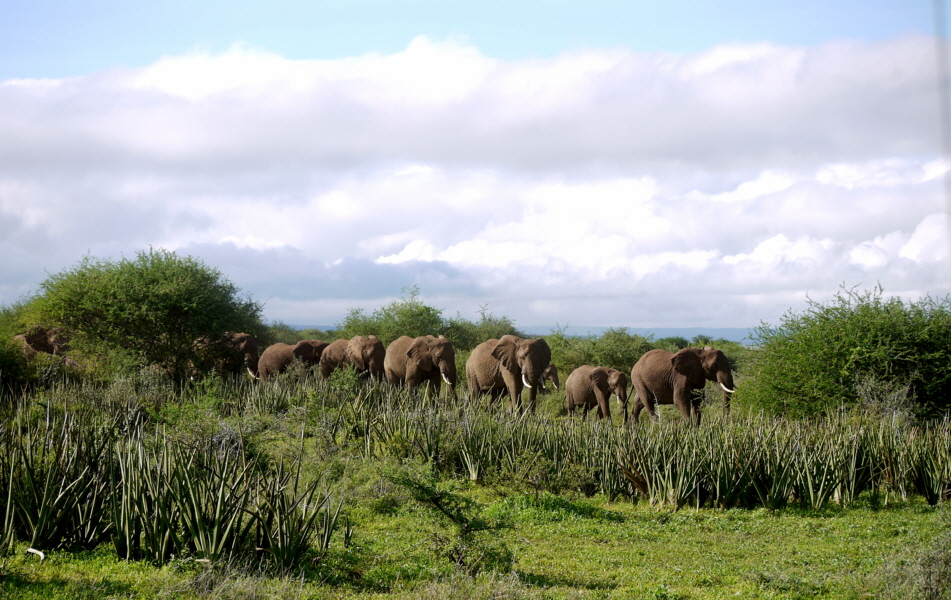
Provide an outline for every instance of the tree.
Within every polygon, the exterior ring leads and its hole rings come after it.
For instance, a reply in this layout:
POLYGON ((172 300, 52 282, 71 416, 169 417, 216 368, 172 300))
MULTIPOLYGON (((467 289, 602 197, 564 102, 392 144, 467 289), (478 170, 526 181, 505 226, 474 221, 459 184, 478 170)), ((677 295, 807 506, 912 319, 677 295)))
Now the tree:
POLYGON ((951 407, 951 296, 940 299, 925 298, 907 304, 898 298, 884 299, 881 286, 866 292, 842 289, 827 305, 810 300, 804 313, 787 312, 778 328, 764 324, 755 330, 753 340, 759 347, 752 360, 749 376, 738 389, 738 399, 763 408, 796 416, 820 413, 861 402, 869 381, 892 389, 907 388, 913 400, 910 409, 920 417, 937 417, 951 407))
POLYGON ((257 337, 263 333, 260 304, 240 295, 240 291, 218 271, 191 257, 183 257, 169 251, 151 249, 147 252, 139 252, 134 260, 109 261, 85 257, 77 266, 50 277, 40 285, 40 292, 29 309, 35 321, 63 327, 71 333, 74 347, 84 350, 88 356, 106 356, 112 364, 124 363, 160 365, 177 380, 183 380, 194 368, 205 369, 232 332, 249 333, 257 337))
POLYGON ((378 309, 368 316, 363 309, 352 309, 340 325, 335 333, 344 338, 351 338, 356 335, 375 335, 386 345, 403 335, 414 337, 426 335, 439 335, 445 329, 441 310, 427 305, 420 300, 418 285, 402 289, 405 296, 378 309))

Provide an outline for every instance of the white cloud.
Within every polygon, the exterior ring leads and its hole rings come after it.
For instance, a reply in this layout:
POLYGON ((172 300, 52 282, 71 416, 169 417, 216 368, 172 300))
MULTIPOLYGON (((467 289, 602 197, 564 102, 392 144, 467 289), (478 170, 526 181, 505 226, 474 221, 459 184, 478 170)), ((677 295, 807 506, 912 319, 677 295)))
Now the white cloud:
POLYGON ((289 60, 265 50, 236 46, 219 55, 197 51, 138 69, 118 69, 67 80, 16 80, 0 82, 0 254, 0 301, 8 302, 86 254, 119 257, 151 245, 199 253, 291 323, 332 323, 350 306, 374 307, 415 282, 450 313, 491 303, 493 311, 529 323, 553 321, 611 325, 745 325, 776 318, 809 290, 814 298, 844 282, 879 282, 896 293, 948 293, 948 230, 942 214, 941 179, 948 167, 937 155, 931 40, 923 37, 793 48, 771 44, 725 45, 692 55, 589 49, 542 60, 499 61, 460 41, 420 38, 400 52, 327 60, 289 60))

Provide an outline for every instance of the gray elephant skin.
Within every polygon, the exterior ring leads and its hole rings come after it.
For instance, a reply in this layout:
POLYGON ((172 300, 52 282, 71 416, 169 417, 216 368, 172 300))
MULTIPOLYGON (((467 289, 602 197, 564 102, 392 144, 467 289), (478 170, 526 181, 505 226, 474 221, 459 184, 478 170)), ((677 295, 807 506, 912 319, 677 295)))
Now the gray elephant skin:
POLYGON ((539 383, 545 369, 551 362, 551 351, 545 339, 526 339, 512 335, 506 335, 498 339, 490 339, 474 348, 466 364, 466 371, 469 393, 472 398, 484 393, 490 393, 494 399, 509 394, 509 409, 513 411, 517 405, 521 409, 521 394, 524 387, 529 387, 529 410, 534 411, 539 383))
POLYGON ((258 371, 260 379, 265 380, 270 376, 284 372, 296 359, 301 362, 308 368, 319 365, 320 358, 323 351, 329 344, 320 340, 303 340, 292 346, 285 343, 277 343, 270 346, 262 353, 259 359, 259 366, 258 371))
POLYGON ((555 389, 558 389, 560 384, 558 371, 556 366, 553 364, 549 364, 543 371, 540 382, 542 389, 546 389, 546 381, 551 381, 555 389))
POLYGON ((569 417, 573 417, 575 409, 580 407, 582 411, 582 420, 586 420, 587 414, 591 408, 598 407, 598 418, 606 417, 610 422, 611 418, 609 399, 612 393, 616 395, 623 410, 625 424, 628 419, 628 386, 627 376, 622 372, 616 369, 605 367, 596 367, 589 365, 583 365, 572 371, 565 383, 565 394, 569 417))
POLYGON ((193 365, 193 370, 200 372, 211 370, 220 375, 238 375, 246 370, 254 378, 258 378, 258 371, 259 351, 256 339, 250 334, 244 333, 226 332, 216 342, 209 342, 206 338, 196 341, 196 349, 201 357, 200 364, 193 365))
POLYGON ((336 340, 326 347, 320 357, 320 368, 323 379, 329 378, 335 369, 353 366, 358 372, 368 374, 372 380, 382 380, 384 376, 384 363, 386 351, 381 341, 374 335, 365 336, 359 335, 349 340, 344 339, 336 340))
POLYGON ((321 374, 324 379, 328 379, 334 370, 347 366, 347 347, 349 343, 349 339, 339 339, 330 343, 323 351, 319 360, 321 374))
POLYGON ((674 404, 685 418, 700 424, 702 398, 694 394, 695 390, 702 389, 708 380, 719 383, 723 389, 724 413, 729 414, 730 395, 735 391, 729 361, 722 351, 707 346, 703 348, 686 348, 674 353, 659 349, 652 350, 644 354, 633 367, 631 373, 631 382, 636 395, 634 401, 632 420, 636 421, 642 409, 646 407, 652 420, 658 419, 655 404, 674 404))
POLYGON ((17 335, 13 339, 20 347, 25 357, 29 359, 40 353, 44 353, 59 356, 65 354, 69 349, 68 340, 62 329, 55 327, 47 329, 41 326, 36 326, 26 333, 17 335))
POLYGON ((452 343, 442 335, 437 337, 430 335, 413 338, 404 335, 392 342, 386 349, 384 368, 387 381, 394 385, 402 384, 409 388, 413 388, 425 383, 434 391, 439 391, 441 380, 446 382, 448 394, 454 397, 457 380, 454 349, 452 343))

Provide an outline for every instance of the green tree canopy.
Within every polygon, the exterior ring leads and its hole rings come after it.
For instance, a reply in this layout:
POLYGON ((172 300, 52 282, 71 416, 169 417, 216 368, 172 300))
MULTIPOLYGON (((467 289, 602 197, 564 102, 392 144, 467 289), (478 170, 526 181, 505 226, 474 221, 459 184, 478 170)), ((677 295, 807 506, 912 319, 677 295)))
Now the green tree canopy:
POLYGON ((261 305, 241 295, 239 290, 218 271, 191 257, 183 257, 164 249, 137 253, 136 259, 111 261, 86 257, 75 267, 51 276, 40 285, 40 293, 30 306, 31 317, 37 322, 64 327, 72 335, 74 347, 84 349, 87 355, 107 356, 110 360, 160 365, 178 380, 184 378, 194 366, 208 367, 209 354, 214 352, 230 332, 242 332, 260 336, 264 329, 261 319, 261 305))
POLYGON ((912 410, 922 417, 937 417, 951 407, 951 296, 940 299, 925 297, 916 302, 905 303, 899 298, 886 299, 880 286, 870 291, 841 290, 827 305, 810 300, 804 313, 787 312, 778 328, 764 324, 755 330, 753 340, 759 347, 751 366, 748 379, 738 388, 738 398, 759 407, 796 416, 822 413, 843 406, 870 400, 864 392, 870 381, 889 389, 907 388, 913 399, 912 410))

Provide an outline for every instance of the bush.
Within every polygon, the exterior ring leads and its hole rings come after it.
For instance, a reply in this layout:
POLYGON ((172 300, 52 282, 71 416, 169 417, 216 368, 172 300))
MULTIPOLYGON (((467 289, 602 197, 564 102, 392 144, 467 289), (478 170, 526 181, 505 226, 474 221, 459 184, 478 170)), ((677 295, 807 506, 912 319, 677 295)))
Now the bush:
POLYGON ((565 336, 563 329, 554 331, 545 338, 552 350, 552 361, 559 369, 563 380, 576 368, 582 365, 589 365, 610 367, 628 373, 639 358, 646 352, 654 348, 651 339, 629 333, 627 328, 609 328, 600 337, 590 336, 565 336))
POLYGON ((506 334, 522 335, 508 317, 495 317, 484 308, 480 311, 481 319, 474 323, 459 315, 449 320, 442 318, 442 310, 425 304, 419 297, 419 290, 416 285, 403 290, 405 296, 374 311, 369 315, 362 309, 351 309, 347 316, 332 334, 337 338, 351 338, 356 335, 376 335, 386 346, 401 336, 417 337, 427 335, 443 335, 449 339, 457 352, 470 350, 487 339, 498 338, 506 334))
POLYGON ((940 299, 925 298, 908 304, 897 298, 885 299, 881 287, 868 291, 842 290, 827 305, 810 300, 804 313, 787 312, 776 329, 764 324, 754 331, 754 343, 759 346, 751 365, 747 380, 737 393, 737 399, 773 412, 799 416, 823 413, 847 405, 858 405, 863 397, 868 397, 867 382, 875 381, 892 389, 909 387, 913 413, 922 418, 936 417, 951 408, 951 396, 947 392, 951 381, 951 296, 940 299))
POLYGON ((263 331, 260 304, 239 296, 239 290, 218 271, 191 257, 180 257, 173 252, 151 250, 138 253, 134 260, 125 259, 115 262, 86 257, 75 267, 50 277, 40 285, 40 293, 26 309, 34 322, 64 327, 72 336, 72 345, 88 357, 100 357, 114 368, 126 368, 145 364, 158 365, 178 380, 186 379, 194 365, 207 364, 213 357, 205 355, 216 351, 229 332, 245 332, 260 338, 263 331))

